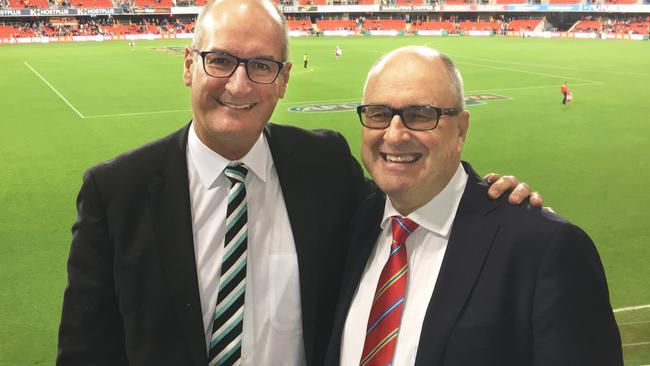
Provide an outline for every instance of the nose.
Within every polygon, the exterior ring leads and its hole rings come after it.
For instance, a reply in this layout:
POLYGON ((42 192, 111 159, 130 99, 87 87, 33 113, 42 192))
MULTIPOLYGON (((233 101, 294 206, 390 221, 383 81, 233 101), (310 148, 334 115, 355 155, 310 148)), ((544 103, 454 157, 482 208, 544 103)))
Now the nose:
POLYGON ((398 115, 394 115, 389 126, 385 129, 384 138, 387 142, 393 143, 397 143, 402 142, 407 140, 411 138, 410 131, 404 124, 402 118, 398 115))
POLYGON ((252 81, 248 77, 245 63, 242 62, 238 64, 233 74, 228 78, 228 82, 226 84, 226 90, 233 94, 241 94, 247 92, 251 89, 251 85, 252 81))

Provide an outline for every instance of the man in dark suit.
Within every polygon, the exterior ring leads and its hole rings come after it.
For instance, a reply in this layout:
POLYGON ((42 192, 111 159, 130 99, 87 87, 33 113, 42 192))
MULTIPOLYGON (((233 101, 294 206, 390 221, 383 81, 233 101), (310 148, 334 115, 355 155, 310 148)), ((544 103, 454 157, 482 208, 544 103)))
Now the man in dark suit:
POLYGON ((582 230, 556 215, 528 205, 513 206, 486 198, 486 186, 467 163, 461 163, 461 154, 469 126, 469 113, 464 110, 462 80, 452 61, 446 56, 426 47, 405 47, 390 53, 373 66, 366 82, 362 106, 357 109, 362 125, 362 156, 364 164, 380 189, 363 202, 353 220, 349 255, 326 361, 327 365, 355 365, 524 366, 528 365, 609 366, 623 365, 620 336, 610 304, 604 271, 594 244, 582 230))
MULTIPOLYGON (((284 95, 291 67, 288 57, 288 34, 286 20, 271 2, 254 0, 226 0, 209 2, 197 19, 193 46, 185 51, 183 80, 192 93, 193 122, 171 135, 87 170, 77 201, 78 210, 68 264, 68 285, 65 291, 59 337, 58 365, 318 365, 323 361, 344 262, 345 236, 351 215, 370 188, 342 135, 329 131, 312 132, 267 123, 278 101, 284 95)), ((497 190, 510 189, 517 181, 502 181, 497 190)), ((528 187, 519 188, 519 195, 528 196, 528 187)))

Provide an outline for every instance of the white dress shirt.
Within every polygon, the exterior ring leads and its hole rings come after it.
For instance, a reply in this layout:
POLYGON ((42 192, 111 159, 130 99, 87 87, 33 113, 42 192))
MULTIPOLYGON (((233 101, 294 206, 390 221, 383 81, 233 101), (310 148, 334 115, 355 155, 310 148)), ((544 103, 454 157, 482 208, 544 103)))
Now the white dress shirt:
MULTIPOLYGON (((244 318, 242 340, 242 365, 305 365, 305 360, 302 328, 298 265, 294 240, 284 200, 268 143, 263 133, 250 151, 241 160, 249 169, 245 182, 248 216, 248 242, 244 318)), ((210 149, 201 142, 192 126, 188 135, 187 156, 194 243, 207 353, 212 330, 212 319, 216 305, 225 237, 225 221, 230 183, 223 171, 231 162, 210 149)))
MULTIPOLYGON (((426 204, 407 216, 420 226, 408 238, 406 242, 408 261, 408 279, 401 325, 392 366, 412 366, 415 362, 423 321, 435 286, 447 245, 452 226, 460 200, 464 191, 468 176, 460 163, 457 171, 444 189, 426 204)), ((382 230, 367 263, 347 316, 343 334, 340 361, 341 366, 358 366, 361 358, 370 311, 378 280, 389 255, 392 236, 391 216, 401 216, 387 198, 381 226, 382 230)))

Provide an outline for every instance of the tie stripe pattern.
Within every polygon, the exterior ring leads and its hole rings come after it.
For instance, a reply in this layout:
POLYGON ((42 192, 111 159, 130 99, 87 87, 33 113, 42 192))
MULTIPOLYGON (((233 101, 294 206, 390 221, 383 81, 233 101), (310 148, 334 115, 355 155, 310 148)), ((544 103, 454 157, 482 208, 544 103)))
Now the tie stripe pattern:
POLYGON ((245 281, 247 262, 247 216, 246 193, 244 181, 248 171, 244 165, 228 166, 224 172, 232 184, 229 193, 226 220, 226 232, 224 244, 224 253, 219 284, 217 302, 213 320, 212 335, 209 350, 209 366, 223 366, 238 365, 241 361, 241 338, 243 327, 243 319, 245 292, 245 281))
POLYGON ((360 366, 386 366, 391 364, 393 359, 403 311, 407 282, 407 255, 405 243, 408 237, 418 226, 415 222, 405 218, 394 216, 392 220, 392 229, 393 239, 389 257, 383 269, 378 282, 368 321, 366 336, 361 359, 360 366))

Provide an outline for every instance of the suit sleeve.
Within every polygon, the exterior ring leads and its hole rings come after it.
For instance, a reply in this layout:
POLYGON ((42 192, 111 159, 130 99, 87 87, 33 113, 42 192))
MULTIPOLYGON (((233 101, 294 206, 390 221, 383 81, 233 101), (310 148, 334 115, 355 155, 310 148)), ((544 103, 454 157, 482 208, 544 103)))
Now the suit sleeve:
POLYGON ((352 214, 361 202, 368 197, 368 196, 375 188, 375 184, 364 175, 364 170, 352 154, 346 139, 339 133, 340 140, 342 146, 341 150, 345 152, 345 156, 347 160, 345 166, 349 172, 345 175, 349 177, 349 187, 353 201, 354 201, 352 214))
POLYGON ((581 230, 575 226, 566 224, 558 231, 545 255, 538 274, 534 300, 533 321, 534 348, 533 355, 535 366, 549 365, 584 366, 623 366, 620 335, 611 308, 605 275, 599 256, 591 239, 581 230))
POLYGON ((106 213, 93 171, 89 170, 84 177, 84 181, 77 199, 78 218, 72 227, 72 242, 67 265, 68 279, 67 287, 64 294, 63 305, 59 334, 57 365, 122 365, 127 363, 125 354, 122 321, 118 308, 113 279, 113 244, 107 228, 106 213))

